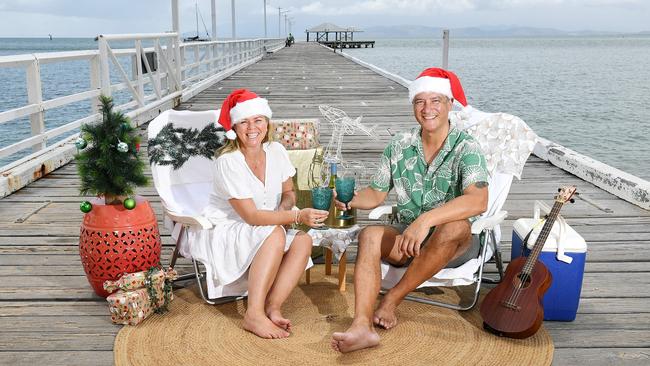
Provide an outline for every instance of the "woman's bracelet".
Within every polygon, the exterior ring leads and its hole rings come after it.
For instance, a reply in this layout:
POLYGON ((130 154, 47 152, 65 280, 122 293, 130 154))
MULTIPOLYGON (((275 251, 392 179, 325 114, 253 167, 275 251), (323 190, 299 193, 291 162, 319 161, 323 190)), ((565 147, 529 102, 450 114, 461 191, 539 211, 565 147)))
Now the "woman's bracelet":
POLYGON ((298 219, 299 221, 300 211, 300 210, 295 210, 294 224, 299 224, 298 219))

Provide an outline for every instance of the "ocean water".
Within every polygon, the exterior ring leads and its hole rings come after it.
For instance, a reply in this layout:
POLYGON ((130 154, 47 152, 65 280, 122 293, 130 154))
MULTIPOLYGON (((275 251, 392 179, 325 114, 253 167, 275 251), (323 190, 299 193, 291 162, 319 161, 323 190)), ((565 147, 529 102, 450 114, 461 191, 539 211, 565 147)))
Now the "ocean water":
MULTIPOLYGON (((644 179, 650 180, 650 69, 650 37, 575 38, 535 38, 450 39, 449 68, 459 75, 470 105, 487 112, 504 112, 520 116, 541 136, 644 179)), ((429 39, 378 39, 374 48, 345 50, 349 54, 409 79, 414 79, 423 68, 441 65, 441 41, 429 39)), ((42 65, 43 97, 48 99, 89 89, 89 67, 86 61, 42 65)), ((53 39, 0 38, 0 55, 98 49, 94 39, 53 39)), ((0 68, 0 112, 26 104, 25 71, 12 68, 0 68)), ((50 129, 90 114, 89 102, 79 102, 46 112, 46 125, 50 129)), ((29 118, 0 124, 0 146, 6 146, 30 136, 29 118)), ((0 160, 0 166, 19 158, 20 153, 0 160)), ((128 98, 126 94, 118 94, 115 99, 128 98)), ((122 66, 130 71, 128 62, 122 66)))
MULTIPOLYGON (((43 100, 47 100, 79 92, 90 90, 90 69, 89 62, 85 60, 71 61, 41 64, 40 71, 43 100)), ((98 50, 97 41, 91 38, 55 38, 51 40, 44 38, 0 38, 0 56, 52 52, 63 52, 79 50, 98 50)), ((0 67, 0 112, 27 105, 26 74, 23 68, 10 67, 4 68, 0 67)), ((82 118, 91 114, 91 105, 89 101, 81 101, 50 110, 45 112, 45 125, 48 130, 82 118)), ((0 124, 0 147, 5 147, 31 136, 30 119, 26 117, 0 124)), ((29 148, 0 160, 1 167, 30 153, 29 148)), ((117 104, 129 101, 129 94, 126 90, 115 93, 114 98, 117 104)), ((116 42, 110 45, 114 48, 133 48, 133 44, 116 42)), ((47 141, 49 145, 76 132, 72 131, 47 141)), ((120 62, 125 70, 131 70, 130 60, 121 58, 120 62)), ((111 75, 113 82, 121 82, 117 70, 113 68, 111 75)), ((151 46, 143 42, 144 47, 151 46)))
MULTIPOLYGON (((650 69, 650 37, 584 38, 540 38, 450 39, 448 68, 459 76, 470 105, 486 112, 505 112, 521 117, 538 135, 646 180, 650 180, 650 69)), ((426 67, 440 66, 442 62, 442 41, 429 39, 377 39, 374 48, 344 50, 348 54, 406 78, 412 80, 426 67)))

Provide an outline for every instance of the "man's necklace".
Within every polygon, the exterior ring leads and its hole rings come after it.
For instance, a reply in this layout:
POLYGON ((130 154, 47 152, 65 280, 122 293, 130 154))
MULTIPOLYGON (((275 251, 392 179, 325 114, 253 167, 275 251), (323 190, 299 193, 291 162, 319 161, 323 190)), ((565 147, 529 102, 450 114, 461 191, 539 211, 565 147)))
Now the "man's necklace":
POLYGON ((442 149, 442 145, 436 149, 432 154, 431 156, 427 161, 427 166, 430 166, 435 160, 437 156, 440 152, 442 149))

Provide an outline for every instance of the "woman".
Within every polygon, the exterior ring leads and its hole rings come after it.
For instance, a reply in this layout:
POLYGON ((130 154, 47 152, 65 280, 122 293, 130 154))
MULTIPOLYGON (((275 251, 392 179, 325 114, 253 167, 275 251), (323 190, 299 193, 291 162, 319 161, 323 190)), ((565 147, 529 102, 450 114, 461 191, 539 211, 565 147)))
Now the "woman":
POLYGON ((228 141, 217 153, 213 192, 210 197, 210 204, 204 213, 215 226, 211 231, 204 230, 205 239, 208 243, 202 257, 207 258, 208 290, 210 297, 230 296, 248 291, 248 306, 243 322, 243 328, 263 338, 288 338, 291 325, 290 321, 282 316, 280 308, 306 269, 311 265, 310 256, 312 245, 311 236, 295 230, 285 230, 284 225, 300 223, 314 227, 321 226, 329 212, 309 208, 292 211, 295 201, 292 178, 296 171, 292 165, 283 146, 276 142, 267 142, 267 130, 272 113, 266 100, 247 90, 241 89, 232 92, 223 103, 218 122, 227 130, 228 141))

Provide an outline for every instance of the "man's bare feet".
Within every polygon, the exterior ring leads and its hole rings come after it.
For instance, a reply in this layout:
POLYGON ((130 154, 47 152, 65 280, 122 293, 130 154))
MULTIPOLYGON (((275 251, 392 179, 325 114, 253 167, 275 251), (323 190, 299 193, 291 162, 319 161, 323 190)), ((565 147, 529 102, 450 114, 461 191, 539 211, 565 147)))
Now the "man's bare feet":
POLYGON ((397 318, 395 312, 396 306, 385 297, 384 297, 380 303, 377 309, 374 314, 373 319, 374 324, 381 327, 385 329, 391 329, 397 325, 397 318))
POLYGON ((287 331, 291 331, 291 324, 290 320, 283 317, 279 309, 275 309, 267 308, 266 313, 269 319, 277 326, 287 331))
POLYGON ((334 350, 344 353, 355 351, 360 349, 373 347, 379 345, 380 338, 373 328, 366 325, 353 323, 349 329, 345 332, 337 332, 333 333, 332 338, 331 345, 334 350))
POLYGON ((263 314, 259 315, 252 315, 247 312, 244 317, 243 324, 243 328, 248 331, 262 338, 273 339, 282 338, 287 338, 290 334, 284 329, 280 328, 276 325, 267 317, 263 314))

